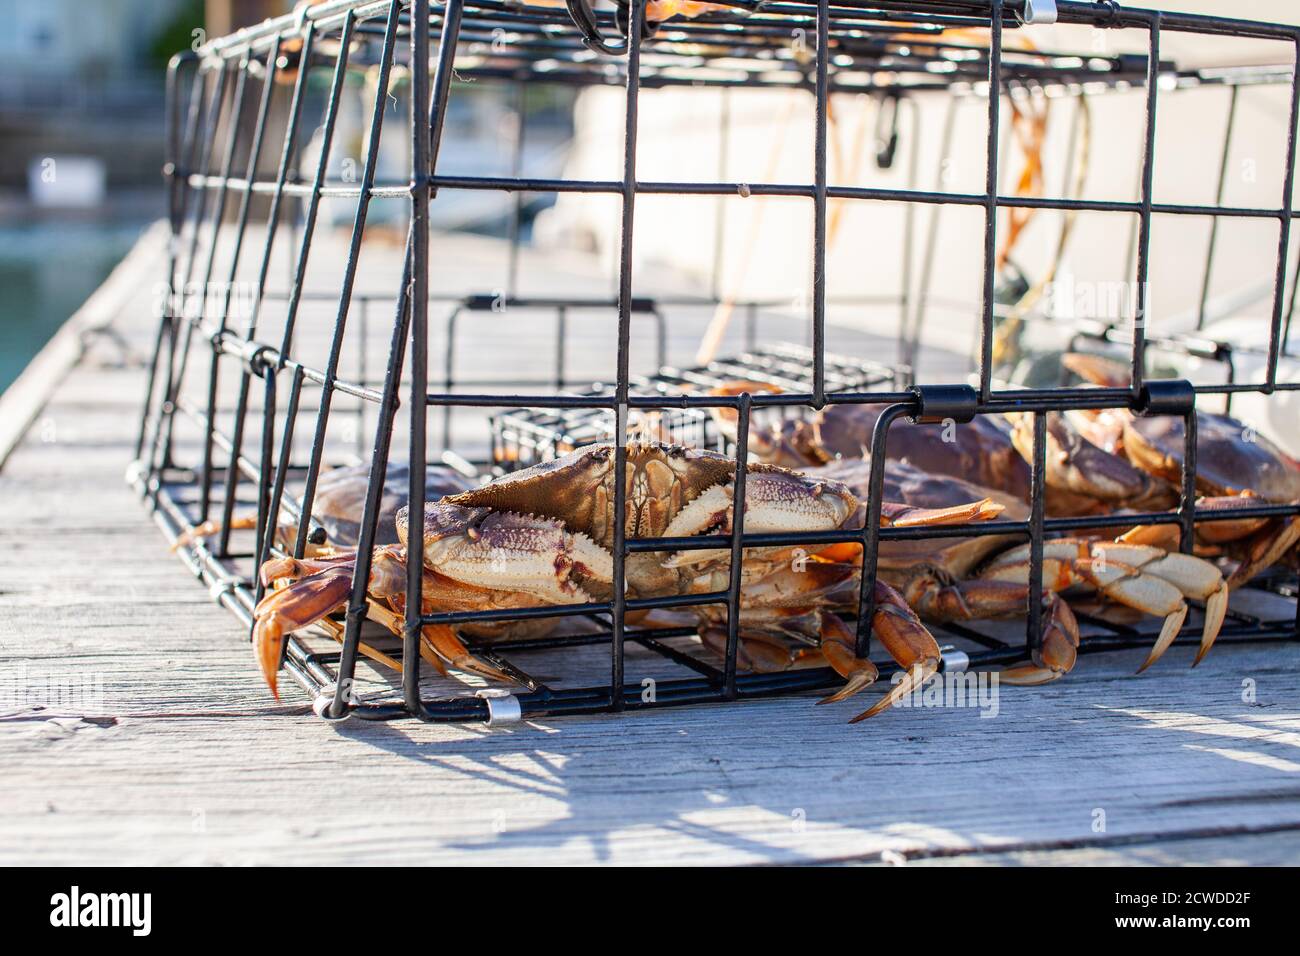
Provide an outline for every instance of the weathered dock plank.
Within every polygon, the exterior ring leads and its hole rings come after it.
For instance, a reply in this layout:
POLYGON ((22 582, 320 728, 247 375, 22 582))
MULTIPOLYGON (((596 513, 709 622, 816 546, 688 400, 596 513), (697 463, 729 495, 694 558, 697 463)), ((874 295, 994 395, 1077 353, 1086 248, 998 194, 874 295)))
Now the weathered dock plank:
MULTIPOLYGON (((1183 647, 1138 679, 1139 652, 1084 658, 1069 679, 1038 689, 1003 688, 994 718, 973 707, 902 710, 850 727, 853 704, 814 708, 810 697, 610 716, 534 721, 510 728, 319 722, 292 685, 280 704, 266 694, 240 630, 173 557, 123 477, 133 444, 144 377, 117 339, 97 335, 36 409, 0 473, 0 743, 0 863, 490 863, 1033 862, 1106 863, 1196 862, 1295 863, 1300 852, 1300 644, 1222 647, 1194 671, 1183 647), (47 699, 46 691, 100 689, 93 707, 47 699)), ((152 334, 145 286, 117 311, 113 327, 132 353, 144 354, 152 334)), ((492 244, 469 239, 457 249, 471 284, 495 269, 492 244)))

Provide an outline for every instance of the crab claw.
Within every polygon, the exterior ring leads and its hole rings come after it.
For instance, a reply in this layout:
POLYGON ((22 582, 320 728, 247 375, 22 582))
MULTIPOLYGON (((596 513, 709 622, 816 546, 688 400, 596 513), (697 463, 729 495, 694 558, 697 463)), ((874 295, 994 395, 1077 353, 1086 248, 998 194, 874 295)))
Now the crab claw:
MULTIPOLYGON (((1197 556, 1156 548, 1119 544, 1115 545, 1099 545, 1094 549, 1107 553, 1118 547, 1120 560, 1136 567, 1145 575, 1151 575, 1173 585, 1185 597, 1205 602, 1203 628, 1199 647, 1192 666, 1196 666, 1211 649, 1222 627, 1228 607, 1231 580, 1225 580, 1215 566, 1197 556)), ((1161 636, 1164 643, 1158 642, 1144 668, 1161 655, 1181 626, 1181 622, 1171 631, 1167 621, 1161 636)))
POLYGON ((892 687, 888 693, 867 710, 851 719, 848 723, 857 723, 877 715, 890 707, 924 684, 938 669, 938 664, 934 663, 929 665, 917 665, 907 671, 905 677, 892 687))
POLYGON ((1058 581, 1075 573, 1105 597, 1141 611, 1165 618, 1161 630, 1146 659, 1136 673, 1142 673, 1162 656, 1177 636, 1187 616, 1188 608, 1177 588, 1169 582, 1144 574, 1136 567, 1114 560, 1080 559, 1073 562, 1069 571, 1062 571, 1060 563, 1056 564, 1058 581))
MULTIPOLYGON (((1184 597, 1205 601, 1204 622, 1200 644, 1193 666, 1201 661, 1212 647, 1225 619, 1229 596, 1229 585, 1214 566, 1196 556, 1159 549, 1121 545, 1098 546, 1108 552, 1117 547, 1120 561, 1131 564, 1145 577, 1152 577, 1170 584, 1184 597)), ((1139 672, 1146 669, 1160 657, 1175 638, 1186 617, 1187 611, 1185 601, 1182 608, 1174 610, 1166 621, 1159 638, 1139 672)))
POLYGON ((349 565, 338 565, 301 579, 285 588, 267 594, 254 608, 253 649, 261 672, 273 696, 278 700, 277 675, 287 634, 316 622, 346 602, 351 590, 353 567, 349 565))
MULTIPOLYGON (((581 584, 588 582, 610 583, 613 577, 612 556, 584 534, 568 532, 560 520, 439 502, 425 507, 422 532, 424 564, 442 575, 478 588, 523 593, 552 604, 587 603, 590 599, 581 584)), ((396 516, 398 535, 404 545, 408 539, 408 510, 402 509, 396 516)))
MULTIPOLYGON (((815 478, 774 466, 758 464, 748 467, 745 494, 745 531, 752 533, 835 530, 841 528, 858 507, 858 501, 846 486, 837 481, 815 478)), ((709 487, 683 507, 665 528, 665 537, 690 536, 712 531, 726 534, 732 531, 734 487, 729 483, 720 483, 709 487)), ((706 564, 730 556, 728 549, 704 549, 670 555, 662 564, 666 569, 706 564)), ((746 559, 771 553, 771 549, 746 549, 746 559)))

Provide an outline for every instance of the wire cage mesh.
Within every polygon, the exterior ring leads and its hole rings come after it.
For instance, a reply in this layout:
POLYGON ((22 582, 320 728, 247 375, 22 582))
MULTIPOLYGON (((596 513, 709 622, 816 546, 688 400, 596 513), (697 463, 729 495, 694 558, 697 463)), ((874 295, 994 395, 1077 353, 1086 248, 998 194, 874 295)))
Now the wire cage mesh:
MULTIPOLYGON (((826 666, 767 673, 747 671, 740 658, 741 559, 745 548, 855 544, 862 550, 855 651, 870 656, 879 550, 889 542, 992 534, 987 526, 881 528, 889 429, 906 419, 934 428, 1023 412, 1032 424, 1025 516, 994 529, 1028 542, 1030 594, 1042 593, 1045 543, 1057 535, 1131 527, 1133 513, 1053 515, 1046 502, 1048 423, 1054 413, 1115 409, 1182 422, 1177 506, 1141 514, 1143 525, 1175 527, 1182 552, 1193 551, 1199 528, 1229 519, 1295 520, 1297 503, 1264 499, 1229 514, 1197 507, 1198 407, 1250 393, 1276 401, 1298 386, 1283 375, 1296 289, 1291 244, 1300 33, 1295 27, 1065 0, 887 0, 698 4, 637 0, 595 10, 586 2, 326 0, 175 57, 169 70, 167 167, 173 241, 133 480, 186 564, 247 627, 266 591, 257 569, 274 558, 294 559, 332 532, 320 498, 330 467, 360 461, 366 475, 355 520, 356 559, 343 612, 322 622, 338 645, 298 632, 285 643, 283 666, 328 718, 475 720, 505 713, 500 696, 440 680, 420 657, 422 628, 455 626, 479 657, 520 684, 508 698, 526 716, 723 701, 836 686, 842 679, 826 666), (401 496, 416 515, 440 493, 429 464, 472 484, 601 440, 613 442, 613 596, 582 604, 452 612, 421 607, 421 562, 408 562, 397 636, 375 634, 366 599, 385 496, 401 496), (805 309, 793 323, 803 341, 784 343, 769 330, 782 304, 722 291, 723 218, 692 239, 715 253, 705 292, 642 294, 635 211, 656 196, 801 203, 810 213, 810 241, 785 240, 812 277, 805 309), (775 88, 805 98, 809 122, 807 181, 729 181, 725 156, 709 180, 689 161, 672 181, 638 174, 642 101, 665 90, 738 99, 775 88), (862 442, 870 462, 863 524, 830 532, 745 532, 745 491, 751 435, 840 406, 874 406, 880 412, 862 442), (1004 189, 1008 137, 1032 97, 1137 97, 1132 199, 1004 189), (1038 213, 1121 216, 1128 230, 1133 299, 1114 321, 1065 321, 1035 306, 1036 291, 1001 251, 1018 218, 1038 213), (626 526, 628 442, 645 437, 721 450, 734 456, 732 531, 683 539, 635 538, 626 526), (603 87, 621 92, 621 119, 607 134, 616 147, 618 175, 586 179, 527 170, 523 150, 529 96, 603 87), (542 292, 522 292, 527 203, 541 196, 599 200, 616 240, 612 291, 556 279, 542 292), (1247 375, 1233 364, 1233 346, 1204 333, 1221 221, 1257 224, 1274 235, 1259 360, 1247 375), (1232 99, 1213 202, 1163 202, 1156 192, 1158 108, 1187 89, 1225 88, 1232 99), (964 319, 974 343, 969 371, 928 374, 920 361, 922 333, 948 274, 936 258, 941 212, 977 215, 981 240, 961 253, 979 283, 964 319), (1282 91, 1286 116, 1275 201, 1259 207, 1223 204, 1239 93, 1257 85, 1282 91), (1147 295, 1158 250, 1155 222, 1210 221, 1197 321, 1189 331, 1153 332, 1147 295), (1128 381, 1103 387, 1016 381, 998 355, 1009 327, 1062 329, 1072 347, 1120 350, 1128 381), (850 295, 828 289, 828 244, 838 207, 901 207, 901 283, 870 273, 850 295), (506 261, 467 271, 442 255, 430 208, 456 194, 505 196, 506 261), (726 588, 687 596, 629 596, 625 564, 634 554, 708 548, 730 553, 726 588), (516 112, 503 172, 449 169, 459 98, 498 88, 516 112), (865 97, 877 113, 874 162, 904 179, 879 186, 833 175, 832 103, 845 96, 865 97), (1161 53, 1171 35, 1258 42, 1284 54, 1274 66, 1188 68, 1161 53), (858 339, 853 353, 829 348, 838 327, 827 314, 883 305, 896 310, 891 361, 858 339), (741 317, 733 356, 685 362, 676 325, 724 309, 741 317), (725 639, 716 657, 698 653, 697 627, 642 627, 644 612, 700 605, 725 609, 725 639), (1148 374, 1156 349, 1227 364, 1225 381, 1196 382, 1148 374), (923 185, 916 110, 937 101, 943 116, 934 189, 923 185), (534 676, 521 662, 544 649, 587 655, 580 675, 534 676), (569 624, 544 637, 472 639, 475 626, 548 619, 569 624), (1049 52, 1019 40, 1035 23, 1074 24, 1079 45, 1049 52), (980 178, 980 189, 946 188, 942 164, 958 143, 980 178), (1093 39, 1116 31, 1140 38, 1137 51, 1113 52, 1093 39), (390 664, 389 680, 358 691, 359 667, 390 664), (600 339, 598 370, 583 369, 572 345, 600 339), (353 111, 355 158, 342 160, 340 124, 353 111), (955 133, 959 109, 981 114, 978 136, 955 133), (515 362, 508 359, 516 329, 528 333, 515 362), (736 379, 767 387, 725 390, 736 379)), ((951 620, 932 629, 965 649, 944 651, 944 668, 1024 662, 1037 650, 1045 609, 1032 599, 1018 639, 951 620)), ((1221 641, 1297 639, 1295 574, 1282 567, 1252 583, 1277 599, 1260 611, 1232 607, 1221 641)), ((1080 652, 1150 645, 1159 628, 1086 615, 1080 652)), ((1197 640, 1199 611, 1178 640, 1197 640)))

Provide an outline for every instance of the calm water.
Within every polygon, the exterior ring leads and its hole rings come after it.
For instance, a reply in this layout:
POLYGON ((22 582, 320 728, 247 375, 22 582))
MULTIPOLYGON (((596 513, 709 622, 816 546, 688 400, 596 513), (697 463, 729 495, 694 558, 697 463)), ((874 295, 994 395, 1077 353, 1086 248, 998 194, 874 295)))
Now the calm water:
POLYGON ((68 222, 0 225, 0 391, 4 390, 65 321, 103 281, 145 228, 146 222, 68 222))

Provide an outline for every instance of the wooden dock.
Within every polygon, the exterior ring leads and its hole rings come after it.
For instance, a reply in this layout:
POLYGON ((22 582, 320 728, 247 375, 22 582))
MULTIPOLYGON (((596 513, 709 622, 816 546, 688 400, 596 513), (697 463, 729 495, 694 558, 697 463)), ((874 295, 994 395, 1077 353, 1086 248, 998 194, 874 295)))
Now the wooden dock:
MULTIPOLYGON (((155 229, 0 403, 0 752, 0 864, 249 863, 1008 863, 1294 863, 1300 860, 1300 643, 1221 647, 1193 671, 1189 649, 1176 646, 1152 671, 1135 678, 1142 651, 1086 657, 1068 678, 1038 689, 1002 688, 995 717, 969 706, 898 710, 850 727, 853 704, 815 708, 811 697, 605 716, 531 721, 505 728, 318 720, 290 681, 281 704, 267 694, 241 629, 166 549, 154 522, 123 479, 134 445, 153 324, 148 298, 161 273, 165 234, 155 229)), ((474 239, 466 255, 489 247, 474 239)))

